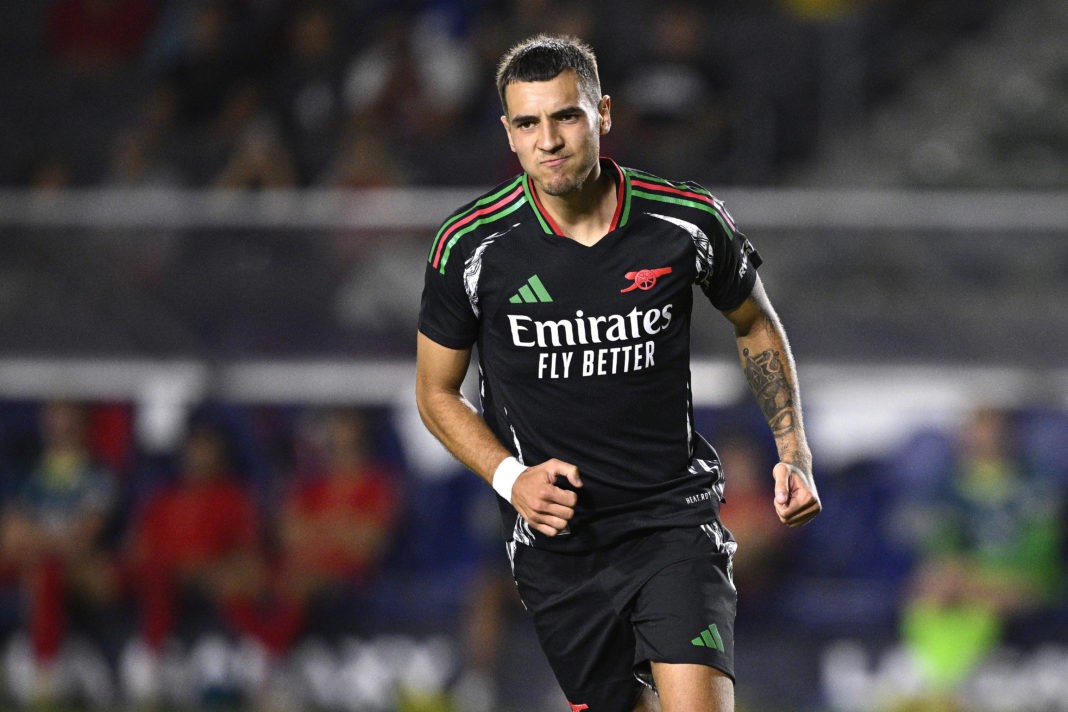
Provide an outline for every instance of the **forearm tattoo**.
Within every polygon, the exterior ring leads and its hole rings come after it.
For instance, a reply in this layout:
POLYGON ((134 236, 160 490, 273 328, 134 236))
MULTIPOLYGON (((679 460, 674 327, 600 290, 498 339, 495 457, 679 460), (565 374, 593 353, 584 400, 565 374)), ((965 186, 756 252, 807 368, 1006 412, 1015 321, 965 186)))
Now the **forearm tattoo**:
POLYGON ((777 438, 794 432, 798 425, 794 391, 787 377, 780 351, 768 349, 753 357, 747 347, 743 352, 745 364, 745 376, 770 427, 772 434, 777 438))

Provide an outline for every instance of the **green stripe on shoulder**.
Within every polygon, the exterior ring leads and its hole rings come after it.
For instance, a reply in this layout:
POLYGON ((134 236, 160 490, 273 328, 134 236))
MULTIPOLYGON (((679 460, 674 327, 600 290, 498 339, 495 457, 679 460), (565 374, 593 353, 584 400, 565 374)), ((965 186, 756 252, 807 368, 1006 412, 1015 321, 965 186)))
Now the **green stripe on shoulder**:
POLYGON ((634 190, 634 195, 638 197, 698 209, 719 217, 718 211, 711 205, 698 201, 678 196, 649 192, 641 190, 634 190))
POLYGON ((440 273, 444 274, 449 256, 454 245, 460 238, 483 225, 494 222, 511 214, 524 205, 525 201, 520 198, 512 201, 500 210, 493 212, 474 221, 453 233, 444 248, 438 269, 440 273))
POLYGON ((657 176, 633 169, 627 169, 635 178, 646 182, 653 183, 678 190, 684 190, 701 195, 710 199, 715 200, 715 196, 707 189, 699 184, 687 181, 681 182, 668 180, 657 176))
POLYGON ((493 193, 479 199, 465 210, 457 213, 444 222, 435 236, 428 257, 428 261, 432 262, 438 250, 439 242, 451 226, 487 205, 496 201, 512 190, 523 181, 525 174, 523 174, 493 193))
POLYGON ((628 184, 632 178, 640 181, 663 186, 677 191, 682 190, 706 197, 713 203, 711 204, 677 195, 672 195, 664 193, 655 193, 639 189, 633 190, 633 195, 639 197, 701 210, 714 216, 730 240, 736 236, 736 231, 722 213, 715 196, 702 186, 688 182, 681 183, 671 181, 633 169, 625 169, 628 174, 628 184))
POLYGON ((729 240, 734 240, 735 232, 716 208, 711 205, 698 201, 690 200, 685 198, 648 192, 639 190, 635 190, 634 195, 643 198, 700 210, 714 216, 724 231, 729 240))

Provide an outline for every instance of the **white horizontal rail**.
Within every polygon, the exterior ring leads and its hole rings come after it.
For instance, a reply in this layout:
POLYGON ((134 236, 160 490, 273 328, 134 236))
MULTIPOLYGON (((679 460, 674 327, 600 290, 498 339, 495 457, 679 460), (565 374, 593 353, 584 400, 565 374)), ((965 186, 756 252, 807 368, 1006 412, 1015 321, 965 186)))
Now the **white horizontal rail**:
MULTIPOLYGON (((486 187, 462 188, 416 188, 341 190, 271 190, 258 192, 152 189, 82 189, 49 195, 20 190, 0 191, 0 225, 47 228, 145 229, 238 228, 357 229, 385 231, 428 230, 438 225, 449 213, 481 193, 486 187)), ((1001 231, 1006 230, 1055 231, 1068 230, 1068 192, 937 192, 908 190, 777 189, 725 187, 715 191, 740 219, 744 229, 808 229, 853 228, 897 230, 940 230, 1001 231)))
MULTIPOLYGON (((348 404, 405 409, 413 405, 414 364, 410 361, 248 361, 213 367, 197 361, 41 360, 0 359, 0 398, 19 399, 71 398, 132 401, 138 408, 142 439, 169 446, 185 412, 207 396, 238 404, 305 404, 311 406, 348 404)), ((924 426, 951 427, 959 424, 969 411, 979 405, 1022 407, 1038 405, 1068 410, 1068 367, 1042 373, 1025 369, 951 365, 861 365, 820 363, 800 365, 802 386, 809 435, 821 461, 829 465, 865 455, 890 451, 910 433, 924 426)), ((692 366, 694 402, 701 407, 731 406, 748 398, 739 365, 730 360, 698 360, 692 366)))

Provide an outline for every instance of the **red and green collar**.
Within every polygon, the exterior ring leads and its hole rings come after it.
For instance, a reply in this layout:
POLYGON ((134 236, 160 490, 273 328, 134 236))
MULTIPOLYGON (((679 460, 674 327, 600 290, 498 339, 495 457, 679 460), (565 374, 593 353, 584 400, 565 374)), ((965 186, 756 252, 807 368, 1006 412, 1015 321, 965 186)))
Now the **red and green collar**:
MULTIPOLYGON (((606 157, 601 157, 601 168, 611 176, 616 184, 617 194, 617 205, 609 228, 610 232, 624 225, 629 214, 630 202, 630 178, 613 159, 606 157)), ((542 204, 535 187, 528 174, 524 174, 523 179, 524 191, 527 199, 546 234, 558 236, 566 236, 542 204)))

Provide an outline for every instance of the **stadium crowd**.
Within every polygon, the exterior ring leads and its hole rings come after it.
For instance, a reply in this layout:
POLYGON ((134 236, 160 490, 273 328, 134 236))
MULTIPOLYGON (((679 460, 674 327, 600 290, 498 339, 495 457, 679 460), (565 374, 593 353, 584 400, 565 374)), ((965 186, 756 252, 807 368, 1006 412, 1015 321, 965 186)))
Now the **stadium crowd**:
POLYGON ((605 88, 615 97, 613 133, 607 137, 606 152, 649 170, 693 175, 707 183, 782 183, 829 132, 896 87, 909 72, 989 20, 993 2, 886 0, 766 0, 755 2, 596 0, 556 4, 541 0, 319 0, 201 0, 192 3, 149 0, 40 0, 21 4, 7 44, 3 90, 25 109, 4 119, 3 153, 11 158, 0 169, 0 183, 23 186, 350 187, 393 185, 475 185, 515 171, 505 143, 484 140, 499 131, 499 104, 491 80, 496 60, 512 42, 538 31, 575 33, 598 48, 605 88))
MULTIPOLYGON (((267 662, 285 658, 308 637, 336 642, 345 637, 406 630, 399 610, 418 611, 417 594, 428 606, 406 625, 465 612, 464 591, 439 590, 455 610, 447 611, 412 589, 406 601, 391 600, 375 581, 387 564, 400 571, 421 563, 445 576, 451 567, 471 567, 472 539, 463 526, 431 532, 433 537, 448 537, 433 565, 419 548, 433 543, 404 544, 433 521, 413 510, 399 458, 383 454, 381 418, 353 408, 266 414, 209 406, 193 416, 174 450, 147 457, 136 445, 130 406, 51 401, 5 405, 3 500, 0 510, 0 578, 5 651, 2 700, 22 704, 74 699, 105 707, 117 701, 175 703, 182 694, 166 676, 166 659, 214 635, 247 642, 267 662)), ((189 683, 206 696, 234 694, 229 681, 189 683)))
MULTIPOLYGON (((149 454, 139 447, 129 403, 7 402, 0 410, 4 479, 0 523, 0 623, 4 685, 0 698, 13 705, 75 700, 100 710, 117 703, 224 704, 251 710, 305 708, 368 710, 490 709, 502 700, 524 711, 551 698, 552 684, 518 665, 508 638, 525 625, 499 547, 499 526, 489 492, 448 458, 434 458, 401 413, 370 409, 202 405, 191 415, 181 442, 168 452, 149 454), (406 653, 425 655, 427 664, 402 680, 378 643, 408 635, 406 653), (342 676, 346 653, 359 678, 342 676)), ((1064 603, 1068 454, 1061 436, 1068 421, 1065 412, 977 409, 955 430, 917 430, 896 454, 819 472, 827 522, 789 537, 768 505, 765 475, 774 452, 749 406, 700 410, 697 424, 717 441, 729 476, 724 519, 739 541, 740 628, 747 630, 747 644, 739 648, 740 702, 776 710, 775 688, 819 672, 796 665, 772 684, 762 677, 769 660, 800 648, 812 651, 843 637, 868 645, 870 652, 903 651, 913 663, 900 691, 951 699, 994 653, 1068 640, 1068 610, 1064 603)), ((827 703, 823 690, 779 709, 809 710, 827 703)))

